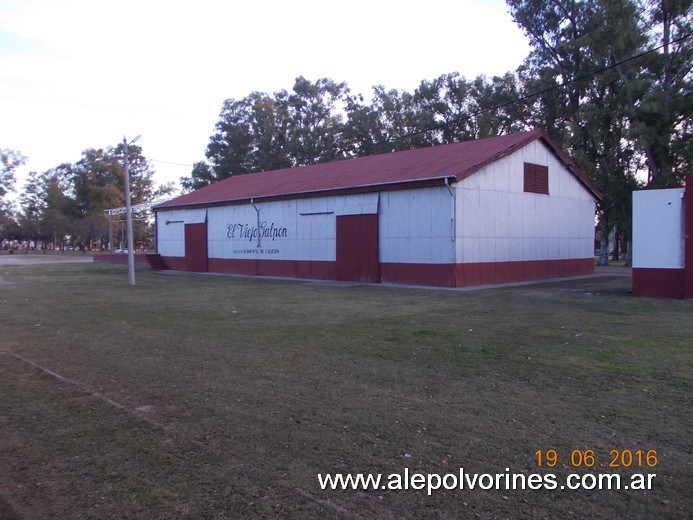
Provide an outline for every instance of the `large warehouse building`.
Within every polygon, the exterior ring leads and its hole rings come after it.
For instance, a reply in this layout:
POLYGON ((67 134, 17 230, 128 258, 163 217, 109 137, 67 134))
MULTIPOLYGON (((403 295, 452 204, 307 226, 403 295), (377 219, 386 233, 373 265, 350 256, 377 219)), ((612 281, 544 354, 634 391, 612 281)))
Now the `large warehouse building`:
POLYGON ((594 271, 594 216, 599 194, 582 173, 541 130, 290 169, 234 176, 156 206, 158 252, 171 269, 368 282, 387 282, 455 287, 590 274, 594 271))

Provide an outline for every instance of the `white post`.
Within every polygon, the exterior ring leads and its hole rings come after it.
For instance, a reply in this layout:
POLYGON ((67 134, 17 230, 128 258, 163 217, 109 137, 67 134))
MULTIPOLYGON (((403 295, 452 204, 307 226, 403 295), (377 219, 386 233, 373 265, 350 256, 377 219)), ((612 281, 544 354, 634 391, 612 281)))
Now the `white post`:
MULTIPOLYGON (((125 192, 126 214, 127 243, 128 251, 128 280, 130 285, 135 285, 134 251, 132 222, 130 184, 129 173, 128 142, 124 137, 123 141, 124 145, 124 186, 125 192)), ((135 142, 139 136, 132 141, 135 142)))

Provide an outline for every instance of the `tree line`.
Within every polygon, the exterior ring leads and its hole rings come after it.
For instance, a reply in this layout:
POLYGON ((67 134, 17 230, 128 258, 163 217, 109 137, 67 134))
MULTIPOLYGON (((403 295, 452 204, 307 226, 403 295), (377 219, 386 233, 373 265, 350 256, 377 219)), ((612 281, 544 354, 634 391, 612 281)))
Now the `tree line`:
MULTIPOLYGON (((629 245, 631 234, 631 192, 636 188, 678 186, 691 170, 693 151, 691 141, 691 66, 693 59, 691 0, 506 0, 511 15, 530 41, 531 52, 517 69, 500 76, 468 79, 455 72, 423 80, 413 92, 374 85, 370 99, 352 92, 346 83, 324 78, 313 81, 299 76, 291 89, 273 93, 253 92, 242 99, 226 99, 202 160, 195 163, 190 174, 179 181, 186 192, 232 176, 481 138, 541 127, 581 168, 604 195, 599 207, 602 244, 600 263, 607 263, 608 235, 615 234, 617 242, 629 245)), ((59 215, 70 215, 89 229, 83 191, 79 191, 74 174, 61 175, 55 189, 75 202, 59 215)), ((22 203, 22 220, 32 215, 31 196, 22 203)), ((47 189, 43 188, 43 202, 34 205, 47 218, 47 189)), ((77 171, 93 166, 85 154, 77 171)), ((19 159, 10 152, 6 169, 19 159)), ((123 183, 114 178, 114 198, 123 183)), ((40 176, 60 174, 61 166, 40 176)), ((139 192, 145 198, 155 192, 139 192)), ((460 59, 464 59, 465 49, 460 49, 460 59)))
MULTIPOLYGON (((124 206, 124 145, 121 143, 114 147, 106 149, 88 149, 83 151, 81 159, 75 163, 65 163, 41 173, 30 172, 19 198, 20 211, 15 213, 5 197, 16 181, 13 172, 27 160, 20 154, 11 150, 0 150, 1 167, 0 174, 0 240, 4 241, 5 247, 10 247, 20 241, 26 246, 32 242, 38 248, 65 249, 69 237, 70 246, 81 249, 103 248, 108 246, 108 224, 103 210, 124 206)), ((154 172, 148 160, 143 156, 141 147, 129 144, 128 151, 131 198, 133 204, 143 203, 164 195, 172 190, 172 186, 156 186, 153 178, 154 172)), ((136 222, 135 235, 138 240, 145 240, 147 232, 146 222, 136 222)), ((120 235, 121 229, 116 229, 116 238, 120 235)))
POLYGON ((606 263, 610 231, 621 244, 631 243, 631 192, 636 188, 679 186, 692 164, 691 116, 693 104, 691 96, 692 31, 691 0, 506 0, 511 14, 529 40, 532 50, 519 68, 500 77, 467 79, 454 72, 423 82, 412 92, 376 86, 368 103, 361 94, 352 94, 347 84, 325 78, 313 82, 299 76, 290 92, 284 90, 271 94, 256 91, 241 99, 226 99, 206 150, 206 160, 197 162, 189 176, 181 178, 181 186, 188 191, 236 175, 468 140, 536 128, 544 129, 576 162, 604 195, 599 208, 602 241, 601 263, 606 263))

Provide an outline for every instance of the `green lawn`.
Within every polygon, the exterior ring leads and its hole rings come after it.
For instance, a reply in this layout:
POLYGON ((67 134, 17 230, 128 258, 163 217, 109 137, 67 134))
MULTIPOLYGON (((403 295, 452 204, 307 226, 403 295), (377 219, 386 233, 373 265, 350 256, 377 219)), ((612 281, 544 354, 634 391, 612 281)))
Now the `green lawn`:
POLYGON ((690 410, 693 334, 693 302, 632 298, 629 278, 617 276, 480 291, 458 291, 157 273, 138 269, 136 287, 127 286, 126 267, 103 264, 0 266, 0 518, 605 518, 690 518, 693 463, 690 410), (595 468, 591 472, 656 473, 651 490, 438 490, 428 496, 425 490, 323 491, 318 484, 318 473, 460 473, 554 473, 561 478, 591 470, 569 468, 572 450, 594 450, 598 464, 609 463, 612 450, 657 450, 657 467, 595 468), (536 450, 556 449, 560 463, 556 468, 537 467, 536 450))

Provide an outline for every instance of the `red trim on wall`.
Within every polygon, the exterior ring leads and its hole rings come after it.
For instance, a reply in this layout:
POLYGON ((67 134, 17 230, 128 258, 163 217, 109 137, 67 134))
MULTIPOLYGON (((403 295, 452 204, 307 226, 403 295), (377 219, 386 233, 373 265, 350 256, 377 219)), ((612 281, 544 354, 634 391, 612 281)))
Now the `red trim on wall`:
POLYGON ((684 235, 685 239, 684 248, 684 292, 683 297, 687 299, 693 298, 693 174, 687 174, 685 181, 685 189, 683 202, 684 218, 684 235))
POLYGON ((401 283, 449 287, 460 287, 528 281, 577 276, 590 275, 594 274, 594 260, 590 258, 579 259, 503 262, 474 263, 460 264, 424 264, 380 263, 382 282, 401 283))
MULTIPOLYGON (((429 264, 379 263, 381 282, 443 287, 458 287, 528 281, 594 274, 594 260, 589 258, 581 259, 463 264, 429 264)), ((336 279, 336 262, 317 261, 261 260, 222 259, 210 258, 208 264, 210 272, 236 274, 331 280, 336 279)), ((184 257, 163 257, 169 267, 175 270, 184 270, 186 266, 184 257)))
POLYGON ((186 270, 186 257, 177 257, 165 256, 167 257, 162 256, 166 264, 168 265, 170 269, 175 270, 186 270))
POLYGON ((461 287, 479 285, 508 283, 587 275, 594 275, 594 261, 591 257, 583 259, 544 260, 530 261, 498 262, 458 264, 456 270, 456 286, 461 287))
POLYGON ((306 279, 335 279, 335 262, 321 261, 298 261, 253 259, 249 260, 241 259, 227 259, 209 258, 208 263, 210 272, 234 274, 267 276, 286 277, 306 279))
POLYGON ((633 296, 642 297, 652 297, 684 299, 684 269, 646 268, 632 268, 632 288, 633 296))
POLYGON ((446 287, 455 287, 455 264, 427 264, 405 263, 380 263, 381 282, 446 287))

